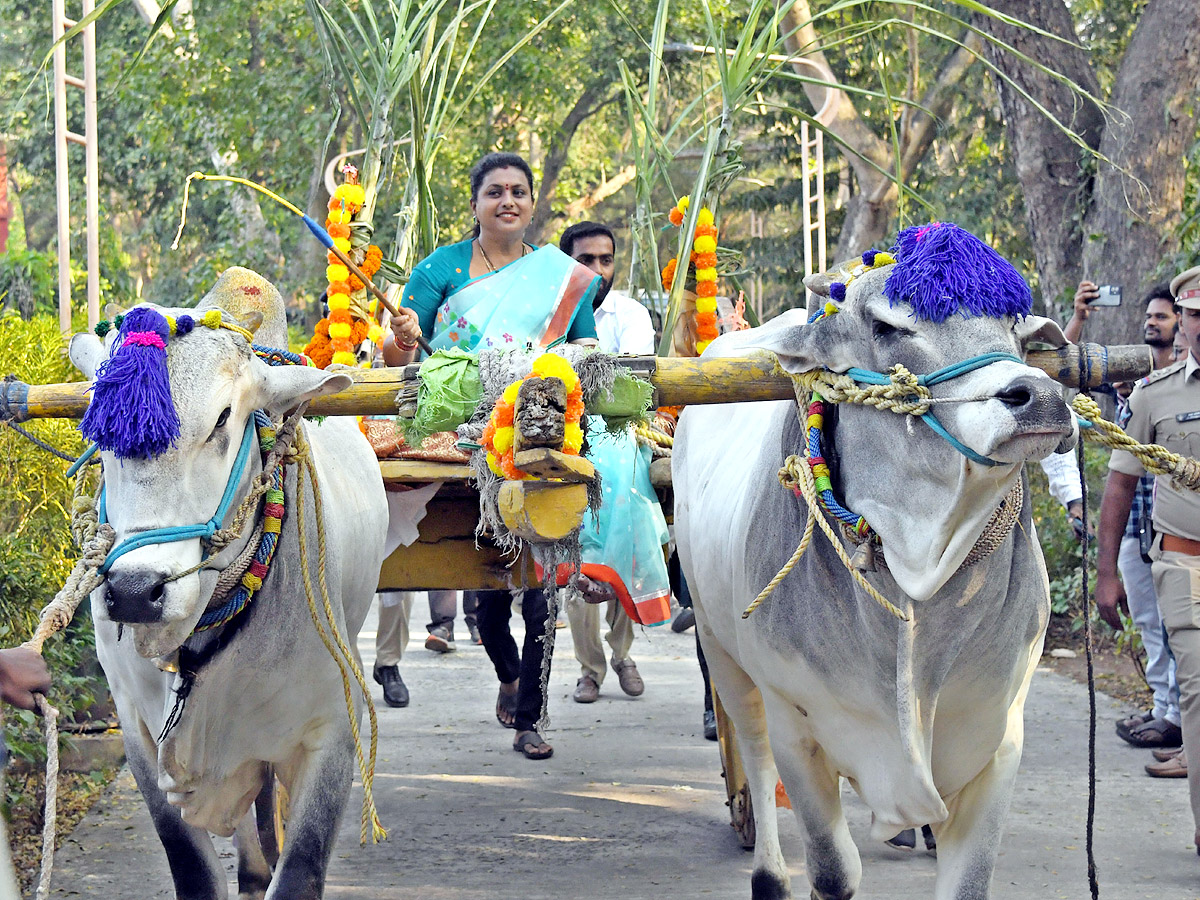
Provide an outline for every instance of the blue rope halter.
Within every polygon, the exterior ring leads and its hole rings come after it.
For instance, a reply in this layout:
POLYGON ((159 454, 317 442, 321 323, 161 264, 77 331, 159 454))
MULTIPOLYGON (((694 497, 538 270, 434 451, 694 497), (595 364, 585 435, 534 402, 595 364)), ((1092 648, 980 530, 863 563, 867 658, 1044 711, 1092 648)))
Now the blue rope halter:
MULTIPOLYGON (((255 422, 252 416, 247 423, 240 448, 234 462, 221 499, 216 511, 208 521, 200 524, 183 526, 171 526, 147 530, 126 539, 111 550, 97 572, 105 576, 117 559, 131 551, 154 544, 169 543, 198 538, 205 539, 210 538, 221 525, 232 503, 240 478, 240 473, 244 470, 255 442, 255 422)), ((98 518, 99 523, 106 523, 106 491, 102 488, 99 501, 98 518)))
MULTIPOLYGON (((992 352, 978 355, 917 377, 917 385, 929 387, 948 381, 997 362, 1008 361, 1024 365, 1024 361, 1013 354, 1001 352, 992 352)), ((958 451, 972 461, 990 467, 1005 464, 976 452, 948 432, 931 410, 919 416, 929 427, 958 451)), ((845 373, 856 382, 861 384, 884 385, 891 383, 890 377, 886 374, 858 368, 851 368, 845 373)))
MULTIPOLYGON (((219 529, 232 503, 240 478, 240 474, 245 468, 255 441, 256 421, 261 416, 257 411, 247 422, 238 454, 234 462, 217 510, 209 520, 201 524, 182 526, 171 526, 144 531, 126 539, 111 550, 98 571, 100 575, 106 575, 116 560, 127 553, 145 546, 194 539, 208 539, 219 529)), ((270 365, 312 365, 307 357, 282 349, 252 344, 254 354, 270 365)), ((106 523, 106 493, 103 487, 99 498, 98 523, 106 523)), ((96 451, 94 442, 71 470, 76 470, 80 464, 96 451)))

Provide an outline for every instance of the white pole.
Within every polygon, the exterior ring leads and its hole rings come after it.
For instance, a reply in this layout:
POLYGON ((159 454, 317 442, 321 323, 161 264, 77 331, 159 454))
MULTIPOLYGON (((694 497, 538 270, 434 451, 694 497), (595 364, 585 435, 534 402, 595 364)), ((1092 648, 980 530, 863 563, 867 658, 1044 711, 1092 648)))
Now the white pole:
MULTIPOLYGON (((71 304, 69 208, 65 46, 59 43, 54 52, 54 98, 57 222, 58 279, 59 287, 59 327, 65 334, 71 331, 71 304)), ((57 41, 65 31, 65 17, 64 0, 52 0, 52 39, 57 41)))
POLYGON ((817 236, 818 266, 817 271, 824 272, 828 270, 827 259, 826 214, 823 143, 823 132, 817 128, 814 143, 814 148, 813 152, 816 178, 815 187, 817 207, 817 236))
MULTIPOLYGON (((95 22, 84 30, 85 133, 86 141, 85 150, 87 257, 87 318, 89 330, 97 324, 100 318, 99 311, 100 285, 98 192, 99 184, 98 161, 97 89, 96 47, 95 22)), ((96 0, 83 0, 83 13, 85 17, 94 10, 96 0)))

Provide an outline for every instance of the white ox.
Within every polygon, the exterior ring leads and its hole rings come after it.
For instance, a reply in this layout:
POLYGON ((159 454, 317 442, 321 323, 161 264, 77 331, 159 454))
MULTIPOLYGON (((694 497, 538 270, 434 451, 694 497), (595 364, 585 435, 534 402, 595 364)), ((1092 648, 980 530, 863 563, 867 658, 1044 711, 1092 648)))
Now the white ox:
MULTIPOLYGON (((226 875, 207 832, 239 835, 239 898, 320 898, 325 871, 350 788, 355 755, 339 672, 311 622, 301 578, 296 509, 297 466, 286 468, 286 515, 271 570, 246 612, 229 624, 188 637, 212 598, 218 573, 248 544, 253 517, 239 540, 211 558, 211 567, 171 582, 168 578, 201 562, 199 539, 141 547, 120 557, 92 598, 98 650, 121 720, 128 760, 168 856, 178 898, 210 900, 227 896, 226 875), (252 805, 274 770, 292 798, 285 843, 273 874, 258 842, 252 805), (177 723, 158 741, 175 703, 180 676, 160 671, 153 658, 171 654, 183 645, 185 660, 216 651, 199 672, 177 723)), ((349 386, 348 376, 295 365, 271 367, 255 356, 244 338, 228 330, 198 327, 168 343, 171 394, 182 425, 175 447, 151 459, 119 459, 103 454, 107 514, 119 541, 147 529, 201 523, 213 516, 234 464, 247 422, 256 408, 279 413, 309 399, 349 386)), ((377 584, 387 518, 383 487, 374 455, 352 419, 332 418, 304 426, 322 491, 328 547, 324 566, 337 622, 352 648, 377 584)), ((197 310, 165 309, 164 313, 199 315, 217 299, 235 299, 239 289, 277 304, 255 337, 258 343, 287 348, 281 300, 272 286, 247 270, 230 270, 197 310)), ((91 378, 107 354, 95 335, 77 335, 71 342, 71 360, 91 378)), ((315 577, 318 561, 313 498, 306 481, 308 564, 315 577)), ((238 501, 262 467, 257 447, 238 479, 238 501)))
MULTIPOLYGON (((935 407, 947 430, 972 449, 1003 464, 990 467, 969 460, 919 420, 862 405, 840 404, 826 427, 837 500, 866 519, 880 536, 887 565, 865 577, 911 618, 902 623, 858 587, 819 531, 797 566, 746 620, 741 614, 795 551, 806 520, 806 505, 776 480, 786 456, 802 453, 804 438, 795 402, 690 407, 683 413, 673 454, 677 541, 684 571, 696 598, 698 630, 715 686, 737 730, 755 811, 757 838, 752 879, 754 900, 791 897, 789 878, 778 842, 774 785, 781 777, 806 837, 807 869, 815 898, 850 898, 861 880, 861 863, 839 800, 839 777, 846 777, 874 813, 873 839, 885 840, 905 828, 931 823, 938 840, 937 898, 986 898, 1022 745, 1024 700, 1042 645, 1049 609, 1047 577, 1026 494, 1015 527, 989 557, 959 570, 990 517, 1022 476, 1022 463, 1073 445, 1076 427, 1057 385, 1039 370, 1003 360, 932 388, 936 398, 969 398, 935 407)), ((898 363, 919 375, 993 350, 1022 357, 1029 337, 1062 342, 1057 326, 1043 319, 952 316, 942 324, 914 320, 906 303, 891 306, 882 293, 890 267, 869 271, 851 284, 839 312, 810 324, 795 310, 759 329, 722 336, 704 356, 740 355, 758 347, 775 352, 786 371, 866 369, 881 372, 898 363)))

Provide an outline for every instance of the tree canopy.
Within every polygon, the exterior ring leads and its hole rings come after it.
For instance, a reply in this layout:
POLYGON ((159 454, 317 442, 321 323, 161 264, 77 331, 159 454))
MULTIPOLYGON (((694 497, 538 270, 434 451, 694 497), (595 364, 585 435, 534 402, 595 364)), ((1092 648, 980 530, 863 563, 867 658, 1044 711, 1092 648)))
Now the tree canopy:
MULTIPOLYGON (((1027 21, 1035 31, 951 2, 833 3, 816 0, 777 0, 788 12, 788 51, 823 59, 841 87, 824 148, 831 259, 887 244, 899 226, 923 219, 952 219, 991 241, 1029 277, 1047 309, 1061 309, 1081 276, 1125 286, 1125 308, 1089 325, 1089 338, 1137 340, 1139 290, 1194 260, 1200 229, 1200 139, 1193 110, 1200 57, 1200 8, 1191 0, 991 0, 989 8, 1027 21)), ((102 240, 107 300, 191 301, 229 264, 250 265, 277 282, 301 322, 311 325, 325 254, 290 214, 244 189, 212 184, 193 190, 181 248, 171 251, 187 173, 216 170, 251 178, 311 211, 325 208, 325 167, 336 155, 365 146, 371 124, 360 120, 348 86, 329 66, 314 21, 314 0, 215 0, 194 11, 181 1, 136 64, 158 8, 151 0, 113 6, 98 22, 102 240)), ((440 24, 460 12, 459 46, 482 24, 461 83, 472 87, 501 56, 536 28, 537 32, 469 98, 452 131, 421 137, 438 155, 428 187, 442 241, 457 239, 468 227, 466 174, 473 160, 493 148, 524 153, 540 181, 532 240, 554 240, 566 225, 586 216, 613 224, 626 252, 635 199, 631 128, 624 101, 619 62, 645 87, 655 6, 615 1, 559 5, 545 0, 488 0, 438 6, 440 24)), ((784 64, 734 123, 744 172, 725 192, 720 214, 722 243, 745 252, 761 278, 765 315, 801 302, 799 127, 825 98, 827 86, 797 80, 784 64)), ((49 14, 27 0, 0 0, 0 82, 13 197, 20 211, 14 248, 54 249, 54 164, 47 72, 37 70, 51 43, 49 14)), ((678 150, 719 109, 712 55, 677 51, 664 60, 659 116, 672 121, 703 95, 671 149, 678 150)), ((402 147, 389 152, 375 222, 377 244, 392 242, 408 173, 402 147)), ((707 42, 703 3, 688 0, 671 4, 666 39, 676 45, 707 42)), ((699 155, 694 138, 671 165, 673 190, 659 183, 653 203, 665 213, 690 182, 699 155)), ((707 5, 718 27, 740 28, 750 0, 721 0, 707 5)), ((82 223, 82 149, 72 147, 73 197, 82 223)), ((410 133, 407 105, 392 109, 390 129, 398 141, 410 133)), ((78 47, 71 45, 69 69, 79 70, 78 47)))

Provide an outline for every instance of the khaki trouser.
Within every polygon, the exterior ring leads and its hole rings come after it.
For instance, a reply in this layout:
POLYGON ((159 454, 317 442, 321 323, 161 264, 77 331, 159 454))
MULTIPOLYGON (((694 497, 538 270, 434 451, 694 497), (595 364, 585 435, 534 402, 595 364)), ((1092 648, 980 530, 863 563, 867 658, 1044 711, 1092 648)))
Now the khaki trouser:
POLYGON ((398 665, 409 639, 409 620, 415 592, 405 591, 387 591, 377 594, 380 603, 376 639, 376 651, 375 668, 398 665))
POLYGON ((1176 675, 1180 693, 1180 711, 1184 747, 1189 758, 1189 785, 1190 799, 1196 830, 1200 832, 1200 557, 1169 551, 1161 551, 1156 545, 1152 570, 1157 597, 1171 648, 1177 663, 1176 675))
POLYGON ((588 604, 577 595, 566 603, 576 659, 580 662, 582 675, 591 676, 598 685, 602 684, 606 671, 606 659, 600 636, 600 613, 602 608, 606 606, 605 618, 609 628, 605 638, 612 650, 612 659, 619 662, 627 659, 633 640, 633 623, 616 599, 603 604, 588 604))

